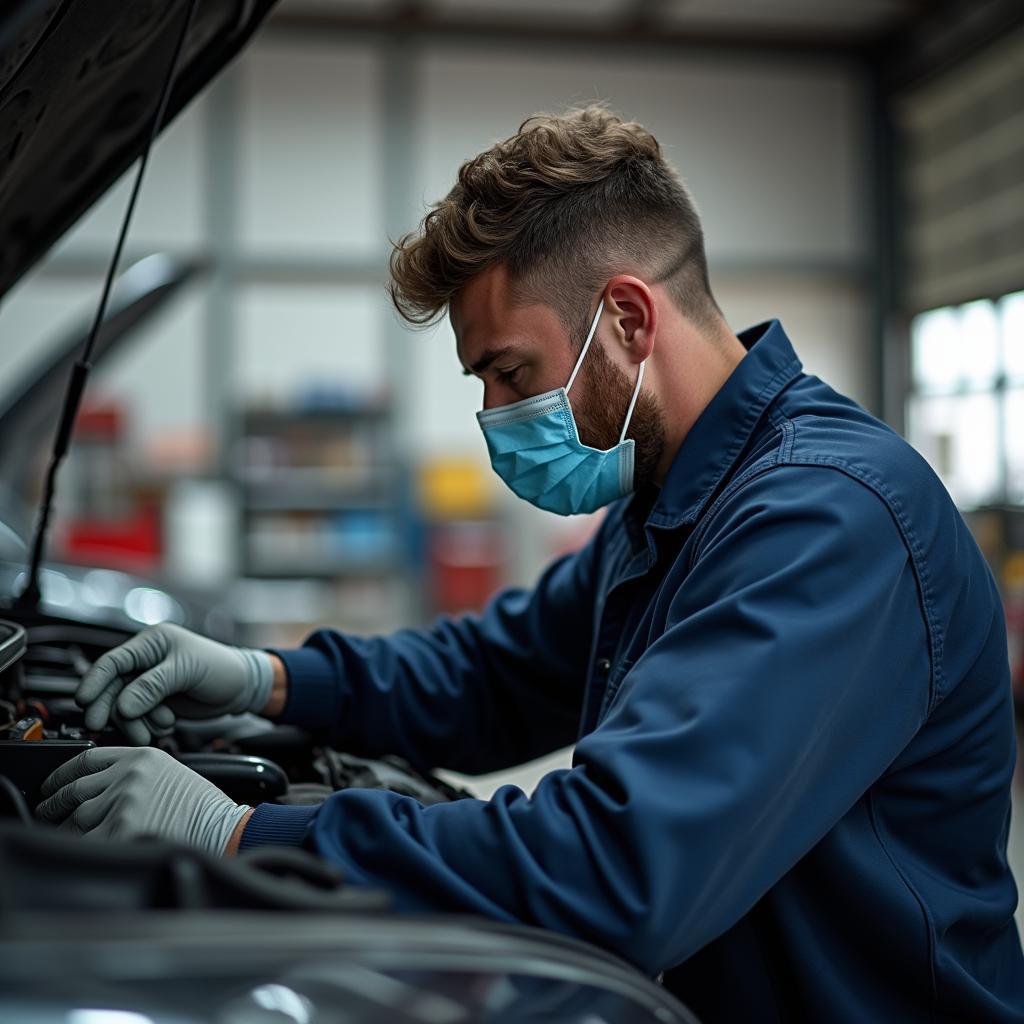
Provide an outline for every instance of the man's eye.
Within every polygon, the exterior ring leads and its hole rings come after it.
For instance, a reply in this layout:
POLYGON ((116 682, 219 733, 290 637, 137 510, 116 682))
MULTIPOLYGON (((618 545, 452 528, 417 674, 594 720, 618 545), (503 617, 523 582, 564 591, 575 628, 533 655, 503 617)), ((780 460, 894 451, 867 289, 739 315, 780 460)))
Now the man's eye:
POLYGON ((504 384, 515 385, 520 377, 523 366, 518 366, 508 370, 498 372, 498 379, 504 384))

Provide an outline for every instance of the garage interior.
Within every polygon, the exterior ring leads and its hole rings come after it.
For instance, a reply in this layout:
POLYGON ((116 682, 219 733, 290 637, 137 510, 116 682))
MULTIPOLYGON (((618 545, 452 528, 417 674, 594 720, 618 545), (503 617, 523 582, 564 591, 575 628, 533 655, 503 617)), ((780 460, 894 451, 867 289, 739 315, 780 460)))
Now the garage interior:
MULTIPOLYGON (((390 246, 448 191, 460 162, 516 129, 529 114, 599 100, 650 128, 693 192, 704 222, 714 294, 734 331, 778 316, 807 368, 881 417, 925 455, 968 520, 999 583, 1007 615, 1015 699, 1024 715, 1024 15, 1016 3, 861 0, 281 0, 249 46, 165 131, 155 146, 122 262, 124 269, 158 257, 185 275, 172 296, 96 362, 64 472, 42 584, 43 605, 58 610, 115 601, 138 627, 180 619, 185 598, 206 610, 205 626, 244 645, 296 646, 320 624, 369 635, 480 607, 499 587, 530 584, 553 556, 583 544, 602 514, 563 519, 516 501, 493 476, 476 417, 480 383, 463 378, 448 322, 417 332, 398 321, 385 289, 390 246), (126 574, 152 583, 118 589, 126 574)), ((86 332, 132 183, 132 169, 0 302, 0 423, 45 365, 86 332)), ((32 441, 0 439, 3 578, 18 583, 20 547, 30 535, 51 437, 43 426, 32 441)), ((565 751, 509 773, 448 780, 485 797, 506 781, 529 788, 548 769, 569 763, 565 751)), ((1010 858, 1024 878, 1024 823, 1014 816, 1010 858)))

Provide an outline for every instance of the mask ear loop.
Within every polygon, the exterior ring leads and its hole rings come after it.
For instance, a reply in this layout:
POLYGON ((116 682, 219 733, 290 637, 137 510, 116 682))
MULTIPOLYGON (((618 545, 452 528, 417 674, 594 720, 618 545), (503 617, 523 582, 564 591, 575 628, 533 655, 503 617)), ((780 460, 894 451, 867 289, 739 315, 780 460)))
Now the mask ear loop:
POLYGON ((602 296, 588 333, 583 347, 565 389, 567 394, 571 388, 575 380, 595 334, 603 309, 604 301, 602 296))
POLYGON ((625 422, 619 440, 619 444, 624 443, 628 429, 639 395, 644 374, 646 359, 639 364, 637 381, 632 396, 626 415, 625 422))

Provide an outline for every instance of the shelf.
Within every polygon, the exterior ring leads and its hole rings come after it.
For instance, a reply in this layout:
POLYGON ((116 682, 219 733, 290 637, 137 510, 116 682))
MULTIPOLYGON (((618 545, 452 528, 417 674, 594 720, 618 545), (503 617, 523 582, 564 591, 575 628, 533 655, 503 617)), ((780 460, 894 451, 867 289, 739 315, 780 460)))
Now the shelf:
POLYGON ((342 512, 349 510, 392 512, 399 506, 401 498, 397 475, 393 470, 381 468, 337 469, 324 470, 318 467, 297 467, 269 470, 249 470, 235 475, 242 489, 242 509, 248 513, 302 511, 342 512))
POLYGON ((393 575, 400 569, 396 560, 391 559, 368 562, 352 559, 301 559, 291 558, 278 560, 263 559, 250 559, 245 566, 246 576, 257 578, 288 579, 320 579, 340 577, 373 576, 393 575))
POLYGON ((265 430, 275 434, 281 430, 292 430, 298 427, 321 427, 336 429, 339 424, 382 420, 388 417, 391 411, 387 403, 369 405, 335 406, 248 410, 242 412, 242 421, 247 435, 258 435, 265 430))
POLYGON ((252 488, 246 492, 243 508, 250 513, 271 512, 306 511, 341 512, 347 510, 366 510, 390 512, 394 509, 396 502, 394 495, 383 495, 377 490, 361 490, 354 488, 307 488, 288 490, 282 493, 276 489, 252 488))
POLYGON ((237 621, 260 643, 265 643, 267 630, 301 628, 302 638, 315 627, 328 623, 343 630, 370 633, 390 630, 402 624, 401 610, 407 603, 407 582, 396 574, 373 577, 363 576, 337 580, 244 577, 235 581, 228 597, 237 621))
POLYGON ((361 489, 394 485, 396 474, 391 468, 380 466, 291 466, 283 467, 242 465, 236 468, 235 477, 245 487, 292 489, 361 489))

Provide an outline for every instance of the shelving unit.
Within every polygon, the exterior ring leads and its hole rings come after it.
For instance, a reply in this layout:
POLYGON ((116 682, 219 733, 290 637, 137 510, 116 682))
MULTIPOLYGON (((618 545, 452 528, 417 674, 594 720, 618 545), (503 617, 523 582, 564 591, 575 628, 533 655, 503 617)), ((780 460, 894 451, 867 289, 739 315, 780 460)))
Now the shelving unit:
POLYGON ((230 467, 240 498, 239 564, 243 574, 234 604, 246 627, 264 643, 296 643, 317 624, 332 624, 356 631, 377 631, 399 621, 402 613, 403 572, 407 573, 408 504, 405 498, 405 474, 392 455, 390 409, 385 402, 323 406, 298 404, 285 408, 243 409, 230 467))

